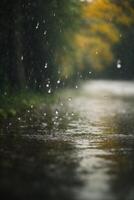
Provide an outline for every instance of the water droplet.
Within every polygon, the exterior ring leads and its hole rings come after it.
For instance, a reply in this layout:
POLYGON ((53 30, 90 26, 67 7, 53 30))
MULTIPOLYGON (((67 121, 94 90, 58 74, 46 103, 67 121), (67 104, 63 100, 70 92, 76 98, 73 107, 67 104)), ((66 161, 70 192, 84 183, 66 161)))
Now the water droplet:
POLYGON ((117 60, 117 68, 119 69, 123 66, 121 64, 121 60, 117 60))
POLYGON ((61 81, 59 80, 58 79, 57 84, 60 84, 61 81))
POLYGON ((51 87, 48 91, 49 95, 51 92, 51 87))
POLYGON ((32 110, 34 106, 33 105, 29 106, 31 107, 32 110))
POLYGON ((54 121, 54 125, 57 125, 57 122, 54 121))
POLYGON ((44 68, 47 69, 48 65, 46 62, 44 68))
POLYGON ((49 86, 49 84, 46 84, 47 89, 49 86))
POLYGON ((36 27, 37 30, 39 27, 39 22, 37 22, 36 27))
POLYGON ((59 112, 56 108, 55 114, 58 115, 59 113, 59 112))
POLYGON ((23 54, 21 57, 21 61, 25 60, 24 59, 23 54))
POLYGON ((74 116, 74 113, 72 111, 71 115, 74 116))
POLYGON ((47 33, 47 31, 44 31, 44 35, 48 34, 47 33))
POLYGON ((68 101, 72 101, 72 98, 70 97, 69 96, 68 101))
POLYGON ((45 113, 42 115, 46 116, 48 114, 45 113))

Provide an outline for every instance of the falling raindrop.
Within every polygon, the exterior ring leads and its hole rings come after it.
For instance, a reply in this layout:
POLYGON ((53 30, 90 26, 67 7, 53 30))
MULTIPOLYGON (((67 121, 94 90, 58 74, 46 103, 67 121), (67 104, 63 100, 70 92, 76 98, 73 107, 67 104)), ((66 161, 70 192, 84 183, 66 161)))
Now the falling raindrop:
POLYGON ((57 125, 57 122, 54 121, 54 125, 57 125))
POLYGON ((37 30, 39 27, 39 22, 37 22, 36 27, 37 30))
POLYGON ((45 113, 42 115, 46 116, 48 114, 45 113))
POLYGON ((48 34, 47 33, 47 31, 44 31, 44 35, 48 34))
POLYGON ((59 113, 59 112, 56 108, 55 114, 58 115, 59 113))
POLYGON ((51 92, 51 87, 48 91, 49 95, 51 92))
POLYGON ((61 81, 59 80, 58 79, 57 84, 60 84, 61 81))
POLYGON ((25 60, 24 59, 23 54, 21 57, 21 61, 25 60))
POLYGON ((32 110, 34 106, 33 105, 29 106, 31 107, 32 110))
POLYGON ((44 68, 47 69, 48 65, 46 62, 44 68))
POLYGON ((121 64, 121 60, 117 60, 117 68, 119 69, 123 66, 121 64))
POLYGON ((74 113, 72 111, 71 115, 74 116, 74 113))

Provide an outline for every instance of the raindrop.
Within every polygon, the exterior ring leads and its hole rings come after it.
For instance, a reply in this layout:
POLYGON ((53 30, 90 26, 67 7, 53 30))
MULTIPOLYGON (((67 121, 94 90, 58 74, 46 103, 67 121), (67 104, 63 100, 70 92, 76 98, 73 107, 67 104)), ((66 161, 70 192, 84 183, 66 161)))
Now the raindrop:
POLYGON ((49 86, 49 84, 46 84, 47 89, 49 86))
POLYGON ((51 92, 51 87, 48 91, 49 95, 51 92))
POLYGON ((59 80, 58 79, 57 84, 60 84, 61 81, 59 80))
POLYGON ((54 125, 57 125, 57 122, 54 121, 54 125))
POLYGON ((58 115, 59 113, 59 112, 56 108, 55 114, 58 115))
POLYGON ((39 22, 37 22, 36 27, 37 30, 39 27, 39 22))
POLYGON ((75 88, 78 89, 78 85, 76 85, 75 88))
POLYGON ((72 101, 72 98, 70 97, 69 96, 68 101, 72 101))
POLYGON ((74 113, 72 111, 71 115, 74 116, 74 113))
POLYGON ((34 106, 33 105, 29 106, 31 107, 32 110, 34 106))
POLYGON ((48 34, 47 33, 47 31, 44 31, 44 35, 48 34))
POLYGON ((24 59, 23 54, 21 57, 21 61, 25 60, 24 59))
POLYGON ((19 122, 21 119, 19 116, 18 118, 19 122))
POLYGON ((46 69, 48 66, 48 64, 46 62, 44 68, 46 69))
POLYGON ((117 60, 117 68, 119 69, 123 66, 121 64, 121 60, 117 60))

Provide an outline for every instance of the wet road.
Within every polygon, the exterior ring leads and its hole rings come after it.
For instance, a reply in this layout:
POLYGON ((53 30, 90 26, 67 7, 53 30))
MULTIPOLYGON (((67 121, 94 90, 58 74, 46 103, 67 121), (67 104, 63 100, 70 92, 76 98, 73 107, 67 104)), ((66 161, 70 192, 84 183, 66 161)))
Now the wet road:
POLYGON ((25 115, 9 121, 1 128, 0 137, 0 155, 1 159, 0 166, 0 189, 1 193, 5 198, 26 199, 71 200, 134 200, 134 82, 104 81, 90 81, 82 85, 76 90, 67 90, 60 96, 56 105, 50 106, 43 105, 37 110, 29 110, 25 115))

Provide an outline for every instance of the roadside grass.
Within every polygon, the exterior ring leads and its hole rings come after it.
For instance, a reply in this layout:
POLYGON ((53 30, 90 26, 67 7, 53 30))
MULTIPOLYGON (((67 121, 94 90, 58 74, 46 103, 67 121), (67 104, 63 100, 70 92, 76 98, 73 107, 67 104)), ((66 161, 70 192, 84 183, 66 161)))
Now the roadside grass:
POLYGON ((5 119, 9 117, 15 116, 19 113, 31 108, 35 108, 41 105, 42 104, 52 104, 56 99, 56 95, 54 94, 50 94, 42 93, 27 91, 22 91, 24 92, 20 92, 13 95, 0 95, 0 118, 4 118, 5 119))

